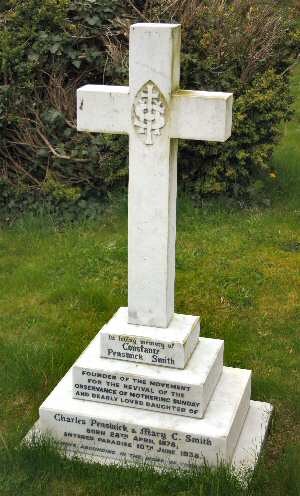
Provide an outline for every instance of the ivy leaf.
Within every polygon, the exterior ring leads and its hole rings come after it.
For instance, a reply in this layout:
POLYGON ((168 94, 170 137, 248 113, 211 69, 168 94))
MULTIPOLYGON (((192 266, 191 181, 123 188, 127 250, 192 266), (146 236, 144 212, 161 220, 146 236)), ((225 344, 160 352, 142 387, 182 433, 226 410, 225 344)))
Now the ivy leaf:
POLYGON ((36 155, 37 157, 44 158, 48 157, 49 153, 49 151, 45 148, 39 148, 41 149, 37 150, 36 155))
POLYGON ((39 54, 35 52, 30 52, 28 56, 28 60, 31 62, 38 62, 39 58, 39 54))
POLYGON ((77 59, 78 60, 73 60, 72 63, 77 69, 79 69, 81 65, 81 61, 77 59))
POLYGON ((50 124, 52 124, 62 117, 62 114, 58 111, 55 109, 49 109, 43 113, 43 116, 46 122, 47 122, 50 124))
POLYGON ((52 54, 53 54, 57 53, 60 48, 60 44, 58 43, 56 43, 49 48, 51 49, 49 49, 52 54))
POLYGON ((66 138, 69 138, 70 137, 72 133, 72 129, 68 127, 68 128, 65 129, 63 133, 66 138))
POLYGON ((88 17, 87 20, 88 24, 92 26, 96 25, 100 20, 101 19, 97 16, 91 16, 93 17, 88 17))
POLYGON ((44 31, 41 31, 39 34, 39 39, 42 40, 46 40, 48 37, 48 33, 44 31))

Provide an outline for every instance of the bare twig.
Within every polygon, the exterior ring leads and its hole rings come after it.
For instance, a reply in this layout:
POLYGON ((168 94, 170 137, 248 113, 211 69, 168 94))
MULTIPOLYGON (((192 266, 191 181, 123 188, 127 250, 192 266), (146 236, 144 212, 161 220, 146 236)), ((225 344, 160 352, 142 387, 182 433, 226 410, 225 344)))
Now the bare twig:
POLYGON ((293 63, 288 67, 281 73, 281 76, 285 75, 286 73, 292 70, 295 66, 299 64, 300 60, 300 52, 297 56, 297 58, 295 62, 293 63))
POLYGON ((150 22, 150 18, 149 20, 134 4, 131 0, 127 0, 127 2, 131 7, 138 15, 139 17, 143 19, 147 22, 150 22))
POLYGON ((19 170, 24 175, 30 178, 32 182, 36 184, 40 187, 40 182, 32 175, 21 166, 8 152, 4 152, 2 148, 1 154, 2 153, 6 158, 6 159, 14 165, 15 169, 19 170))
POLYGON ((36 129, 37 134, 39 135, 42 140, 54 156, 59 159, 66 160, 71 160, 77 162, 88 162, 88 159, 82 159, 65 155, 59 154, 54 148, 46 137, 40 130, 41 129, 36 129))

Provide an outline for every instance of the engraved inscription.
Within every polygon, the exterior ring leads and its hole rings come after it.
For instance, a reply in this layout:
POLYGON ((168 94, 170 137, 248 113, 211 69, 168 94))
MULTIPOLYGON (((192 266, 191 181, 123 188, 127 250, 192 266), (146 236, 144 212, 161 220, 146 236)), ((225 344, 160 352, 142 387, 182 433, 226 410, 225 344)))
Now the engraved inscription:
MULTIPOLYGON (((123 461, 139 462, 172 467, 184 467, 188 468, 192 465, 202 465, 205 459, 212 461, 213 453, 219 451, 214 439, 207 436, 193 435, 187 432, 168 430, 161 428, 154 428, 136 424, 122 423, 116 421, 90 417, 68 416, 56 411, 48 420, 52 426, 59 425, 59 435, 55 437, 59 444, 66 449, 82 454, 90 453, 97 456, 123 461)), ((222 449, 220 455, 222 459, 222 449)))
POLYGON ((148 378, 149 377, 141 377, 118 373, 108 373, 103 370, 97 370, 75 367, 73 371, 73 398, 106 403, 167 413, 184 416, 199 418, 203 417, 202 393, 201 386, 193 384, 185 384, 148 378))
POLYGON ((177 347, 177 343, 165 343, 151 340, 149 337, 144 339, 137 336, 132 336, 122 335, 114 336, 110 334, 106 334, 103 338, 101 350, 104 357, 122 360, 137 361, 145 363, 150 363, 156 365, 160 365, 170 367, 175 367, 178 353, 177 347))
POLYGON ((166 107, 164 98, 158 87, 151 81, 149 81, 141 87, 137 95, 133 107, 133 123, 137 132, 145 136, 143 137, 145 145, 153 145, 153 135, 160 135, 160 130, 165 126, 165 113, 166 107))

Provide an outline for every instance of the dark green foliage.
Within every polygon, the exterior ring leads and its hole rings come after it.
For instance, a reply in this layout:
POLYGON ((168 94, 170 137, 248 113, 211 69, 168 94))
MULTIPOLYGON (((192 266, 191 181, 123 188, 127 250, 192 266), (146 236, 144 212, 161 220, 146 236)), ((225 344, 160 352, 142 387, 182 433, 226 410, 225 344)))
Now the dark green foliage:
POLYGON ((288 68, 295 58, 300 42, 292 17, 281 11, 276 2, 263 2, 253 0, 226 2, 215 0, 209 2, 177 0, 123 2, 118 0, 11 0, 1 9, 0 54, 0 190, 6 192, 1 201, 1 210, 6 213, 27 209, 27 204, 35 204, 37 200, 52 204, 56 209, 75 211, 91 203, 94 212, 94 204, 114 189, 126 188, 128 171, 127 163, 128 147, 126 137, 76 133, 75 88, 87 83, 127 84, 128 70, 128 26, 138 20, 182 22, 183 30, 181 83, 183 88, 230 91, 234 93, 234 124, 232 137, 226 144, 191 142, 182 142, 180 150, 180 184, 198 196, 225 193, 239 197, 243 195, 254 196, 263 189, 264 179, 270 172, 270 155, 280 134, 281 122, 289 118, 291 101, 288 88, 288 68))
POLYGON ((270 173, 270 158, 281 131, 281 121, 289 119, 291 102, 287 78, 287 69, 295 56, 299 35, 293 29, 293 23, 291 19, 284 20, 279 8, 272 2, 258 2, 253 0, 226 2, 215 0, 198 9, 198 16, 189 21, 191 29, 185 31, 183 38, 183 58, 182 77, 185 86, 189 88, 228 91, 234 93, 233 131, 231 139, 224 144, 211 143, 185 142, 182 147, 182 174, 184 179, 198 194, 229 193, 239 197, 245 192, 251 196, 262 190, 264 177, 270 173))
POLYGON ((251 196, 255 196, 264 185, 262 181, 263 177, 270 173, 270 159, 274 146, 280 134, 280 122, 289 117, 288 112, 290 101, 287 85, 273 70, 269 70, 253 80, 241 95, 237 94, 234 104, 233 131, 231 139, 224 143, 183 143, 182 148, 182 176, 189 185, 191 180, 193 190, 200 194, 219 193, 229 192, 239 197, 246 192, 251 196))

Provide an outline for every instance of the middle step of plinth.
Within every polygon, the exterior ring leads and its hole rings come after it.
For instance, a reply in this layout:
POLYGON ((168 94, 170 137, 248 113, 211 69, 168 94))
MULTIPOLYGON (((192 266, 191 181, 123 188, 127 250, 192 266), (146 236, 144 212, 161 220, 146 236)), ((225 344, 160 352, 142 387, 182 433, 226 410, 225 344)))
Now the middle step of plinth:
POLYGON ((72 393, 74 399, 88 400, 96 402, 107 403, 197 418, 202 418, 222 372, 223 366, 223 356, 224 344, 222 340, 205 338, 200 338, 197 346, 185 369, 181 370, 177 369, 162 368, 158 366, 121 361, 99 357, 100 332, 86 349, 73 366, 73 386, 72 393))

